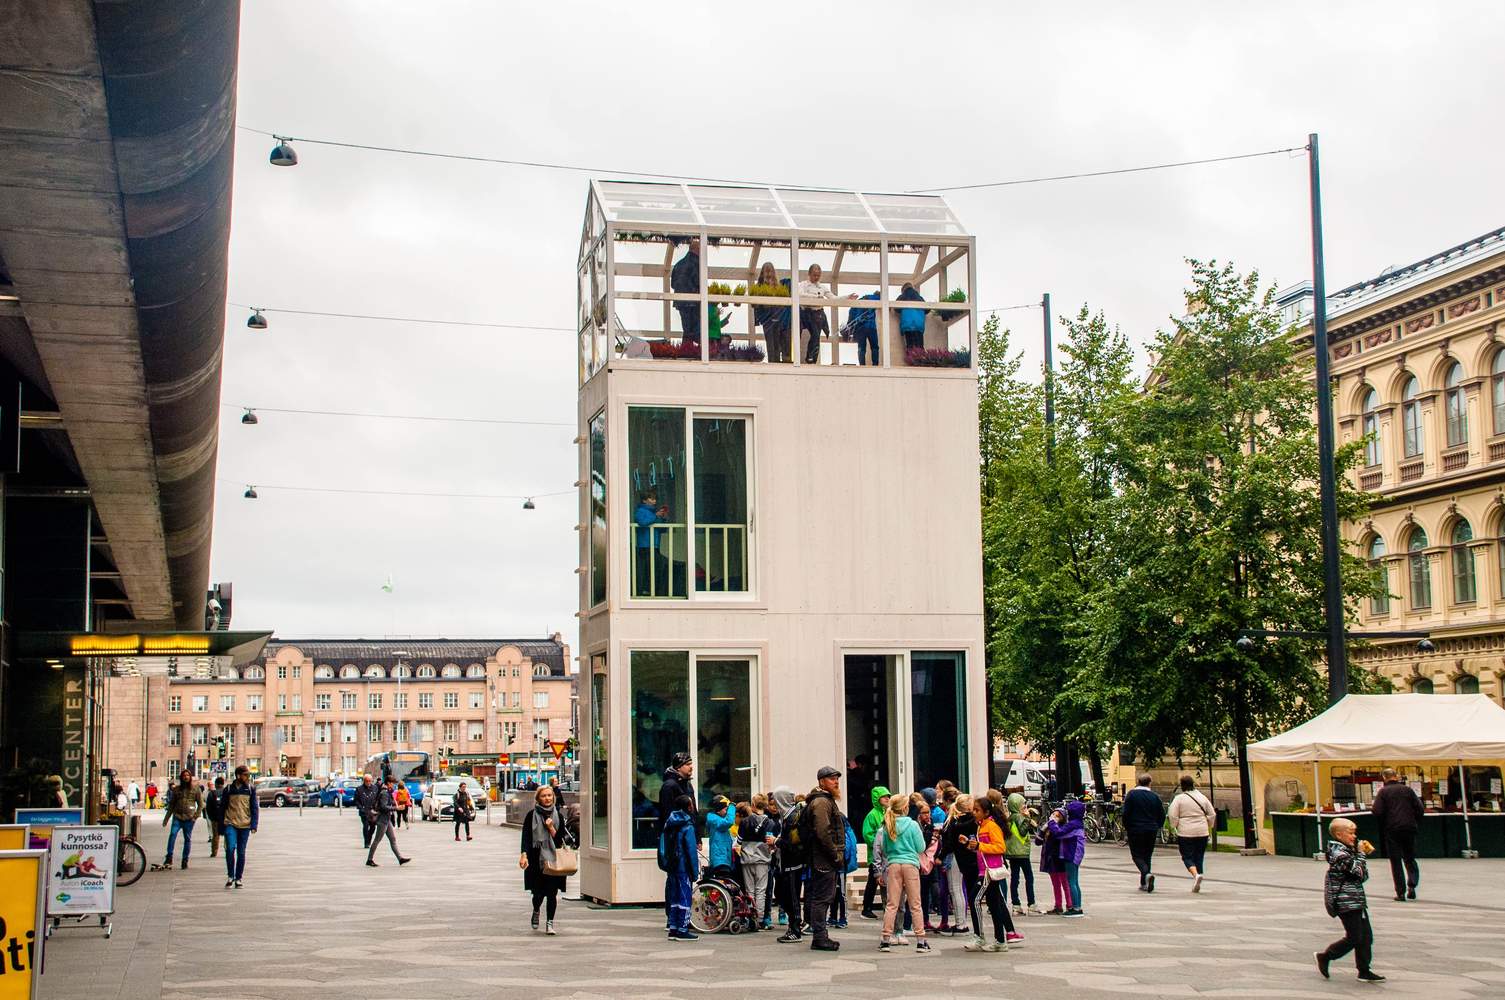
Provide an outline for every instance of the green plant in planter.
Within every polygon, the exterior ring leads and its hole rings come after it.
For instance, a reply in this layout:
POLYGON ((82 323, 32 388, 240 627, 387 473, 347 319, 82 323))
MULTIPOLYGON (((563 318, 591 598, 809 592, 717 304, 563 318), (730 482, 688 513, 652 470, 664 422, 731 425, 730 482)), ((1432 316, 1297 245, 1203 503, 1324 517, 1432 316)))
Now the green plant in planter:
MULTIPOLYGON (((964 290, 960 288, 955 288, 940 301, 956 303, 963 303, 967 301, 967 296, 964 290)), ((964 314, 964 310, 938 310, 940 318, 945 321, 950 321, 964 314)))
POLYGON ((742 295, 746 294, 746 286, 739 284, 735 288, 725 283, 717 282, 713 282, 708 285, 708 293, 714 295, 742 295))
POLYGON ((781 283, 771 284, 753 284, 748 293, 753 296, 790 297, 789 287, 781 283))

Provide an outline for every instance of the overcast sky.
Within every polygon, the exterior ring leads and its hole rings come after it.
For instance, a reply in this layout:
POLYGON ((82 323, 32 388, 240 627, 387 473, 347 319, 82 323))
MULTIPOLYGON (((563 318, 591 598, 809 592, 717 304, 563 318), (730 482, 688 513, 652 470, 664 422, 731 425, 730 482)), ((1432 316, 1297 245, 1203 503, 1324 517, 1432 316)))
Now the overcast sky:
MULTIPOLYGON (((996 3, 495 3, 256 0, 242 4, 238 120, 253 128, 334 140, 606 167, 893 191, 1121 167, 1301 145, 1310 130, 1321 133, 1329 287, 1334 289, 1505 224, 1498 119, 1505 6, 1498 3, 1037 4, 1039 15, 996 3), (841 136, 841 124, 895 127, 891 141, 841 136)), ((224 410, 212 575, 235 583, 234 625, 292 636, 528 636, 559 629, 574 644, 577 595, 574 498, 540 499, 532 512, 515 502, 281 492, 275 485, 537 495, 569 488, 577 476, 573 429, 270 415, 251 428, 224 410), (246 482, 261 488, 255 503, 241 498, 246 482)), ((269 139, 238 133, 229 301, 274 307, 562 326, 574 320, 574 267, 588 175, 302 145, 295 170, 268 166, 269 139)), ((1050 290, 1058 312, 1100 308, 1140 346, 1181 307, 1187 257, 1229 259, 1281 286, 1310 277, 1305 159, 1281 156, 1144 174, 1012 187, 946 196, 978 242, 978 302, 986 308, 1036 300, 1050 290)), ((567 333, 485 330, 277 315, 256 334, 230 309, 222 392, 226 404, 573 422, 576 384, 573 338, 567 333)), ((1039 312, 1004 313, 1029 372, 1040 372, 1039 312)))

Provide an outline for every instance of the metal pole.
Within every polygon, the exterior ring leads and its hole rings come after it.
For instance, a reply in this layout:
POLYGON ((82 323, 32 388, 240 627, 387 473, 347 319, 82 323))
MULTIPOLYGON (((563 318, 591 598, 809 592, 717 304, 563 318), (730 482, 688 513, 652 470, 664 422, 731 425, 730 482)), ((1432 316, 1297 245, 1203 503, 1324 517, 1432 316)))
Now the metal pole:
POLYGON ((1330 705, 1347 695, 1347 671, 1344 638, 1344 613, 1340 567, 1340 547, 1335 484, 1333 422, 1326 315, 1325 276, 1321 213, 1318 134, 1311 133, 1308 144, 1313 275, 1313 345, 1315 361, 1322 543, 1324 574, 1324 596, 1330 705))
POLYGON ((1312 856, 1314 860, 1325 860, 1324 834, 1322 823, 1322 816, 1319 768, 1319 761, 1313 760, 1313 781, 1312 794, 1317 826, 1317 833, 1318 853, 1312 856))
POLYGON ((1052 316, 1050 295, 1047 291, 1042 298, 1044 357, 1043 361, 1044 377, 1044 402, 1047 433, 1046 447, 1048 463, 1053 465, 1054 457, 1054 401, 1052 343, 1052 316))
POLYGON ((1460 804, 1462 811, 1465 836, 1465 846, 1461 856, 1465 858, 1477 858, 1478 854, 1472 849, 1470 823, 1468 809, 1468 790, 1466 782, 1466 775, 1463 760, 1458 761, 1460 800, 1460 804))

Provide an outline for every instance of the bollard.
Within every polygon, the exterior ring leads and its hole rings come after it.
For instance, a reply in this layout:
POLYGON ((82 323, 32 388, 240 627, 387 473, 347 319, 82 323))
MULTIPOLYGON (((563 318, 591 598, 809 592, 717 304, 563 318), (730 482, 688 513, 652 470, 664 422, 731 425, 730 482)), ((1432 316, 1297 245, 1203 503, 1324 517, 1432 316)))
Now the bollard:
POLYGON ((299 796, 299 816, 302 817, 304 803, 306 798, 306 791, 300 791, 299 796))

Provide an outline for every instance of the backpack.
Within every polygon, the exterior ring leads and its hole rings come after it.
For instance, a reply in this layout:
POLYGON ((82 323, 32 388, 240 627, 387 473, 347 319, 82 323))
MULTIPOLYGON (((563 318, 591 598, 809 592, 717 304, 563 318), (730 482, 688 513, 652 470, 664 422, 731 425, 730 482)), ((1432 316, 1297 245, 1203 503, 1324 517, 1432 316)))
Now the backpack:
POLYGON ((781 861, 785 867, 794 867, 804 864, 808 858, 808 845, 813 839, 813 822, 805 802, 795 803, 790 816, 785 818, 777 844, 781 861))
POLYGON ((657 851, 657 862, 659 870, 666 873, 670 872, 670 860, 668 856, 666 838, 666 832, 661 830, 658 838, 657 851))
POLYGON ((937 851, 941 840, 941 830, 933 829, 927 848, 920 856, 918 860, 918 866, 921 874, 930 874, 935 867, 937 851))

